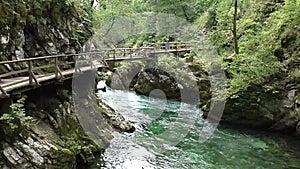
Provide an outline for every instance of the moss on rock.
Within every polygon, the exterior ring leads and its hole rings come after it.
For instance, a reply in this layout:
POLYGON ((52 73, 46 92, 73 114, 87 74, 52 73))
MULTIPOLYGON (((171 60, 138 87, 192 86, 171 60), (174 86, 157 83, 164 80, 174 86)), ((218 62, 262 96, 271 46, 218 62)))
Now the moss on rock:
POLYGON ((29 128, 22 128, 29 134, 23 135, 21 131, 16 137, 8 137, 4 136, 5 139, 1 140, 2 148, 0 155, 0 159, 3 163, 0 166, 2 168, 6 167, 15 169, 22 168, 72 168, 78 163, 90 164, 94 160, 96 155, 102 152, 112 138, 111 133, 105 128, 99 131, 101 142, 93 140, 83 129, 79 122, 70 98, 70 91, 63 88, 64 87, 59 85, 57 86, 47 86, 39 90, 39 92, 35 91, 27 92, 28 98, 25 103, 26 111, 26 115, 35 119, 36 123, 28 124, 29 128), (44 97, 37 100, 37 94, 44 97), (57 94, 51 90, 54 89, 58 91, 57 94), (51 94, 46 94, 50 92, 51 94))

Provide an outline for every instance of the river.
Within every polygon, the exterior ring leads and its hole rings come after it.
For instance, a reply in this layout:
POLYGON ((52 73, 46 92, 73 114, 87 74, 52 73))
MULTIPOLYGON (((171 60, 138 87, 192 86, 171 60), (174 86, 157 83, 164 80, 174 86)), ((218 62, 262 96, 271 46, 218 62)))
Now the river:
POLYGON ((300 154, 299 141, 282 135, 254 131, 243 129, 235 129, 221 125, 214 132, 214 133, 208 140, 204 141, 199 137, 202 133, 203 121, 201 118, 201 112, 190 105, 174 101, 161 100, 138 95, 130 91, 121 91, 109 89, 105 92, 99 91, 97 95, 105 102, 122 114, 128 120, 134 123, 136 131, 130 134, 114 132, 114 138, 102 157, 89 169, 203 169, 261 169, 281 169, 300 168, 300 154), (178 123, 179 114, 185 111, 190 117, 180 117, 190 119, 184 121, 193 122, 190 124, 178 123))

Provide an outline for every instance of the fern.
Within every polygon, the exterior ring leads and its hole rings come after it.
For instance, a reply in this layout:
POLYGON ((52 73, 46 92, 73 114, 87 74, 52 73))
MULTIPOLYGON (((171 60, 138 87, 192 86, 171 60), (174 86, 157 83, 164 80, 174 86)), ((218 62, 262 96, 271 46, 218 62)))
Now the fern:
POLYGON ((24 131, 26 131, 34 121, 35 120, 31 117, 26 115, 25 113, 25 109, 24 105, 26 98, 27 97, 23 97, 16 102, 18 103, 14 103, 10 105, 11 111, 8 113, 4 113, 0 118, 0 120, 3 126, 4 132, 8 135, 15 135, 19 133, 24 133, 24 131))

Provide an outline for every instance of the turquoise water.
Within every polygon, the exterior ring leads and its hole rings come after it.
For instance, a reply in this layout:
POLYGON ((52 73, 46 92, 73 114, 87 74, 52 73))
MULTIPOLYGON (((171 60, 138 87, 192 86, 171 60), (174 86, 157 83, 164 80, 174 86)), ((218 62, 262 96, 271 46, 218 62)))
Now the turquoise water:
POLYGON ((124 115, 126 119, 134 123, 137 130, 133 134, 114 132, 114 138, 109 147, 104 154, 91 169, 177 169, 241 169, 279 169, 300 168, 300 154, 299 141, 294 139, 268 133, 231 129, 220 125, 209 139, 203 140, 204 131, 203 126, 204 121, 201 118, 201 111, 197 110, 193 106, 173 101, 168 101, 141 96, 137 95, 133 92, 123 91, 119 91, 108 89, 107 92, 99 92, 98 96, 115 109, 124 115))

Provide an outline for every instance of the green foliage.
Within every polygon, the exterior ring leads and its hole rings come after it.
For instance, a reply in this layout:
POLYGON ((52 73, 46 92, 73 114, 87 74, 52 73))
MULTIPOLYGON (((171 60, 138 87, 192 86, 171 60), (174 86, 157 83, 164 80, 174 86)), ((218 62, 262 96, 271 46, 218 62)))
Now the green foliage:
POLYGON ((152 43, 165 42, 166 40, 166 35, 163 35, 155 33, 145 33, 137 35, 128 38, 127 40, 126 38, 125 45, 127 47, 135 47, 144 46, 148 46, 152 43))
MULTIPOLYGON (((216 44, 214 45, 218 46, 221 53, 227 50, 232 50, 233 46, 233 37, 232 33, 233 29, 233 21, 234 9, 233 0, 228 0, 230 1, 222 1, 218 3, 214 6, 215 14, 216 25, 213 25, 216 30, 211 33, 211 40, 216 44)), ((249 1, 238 1, 238 19, 242 17, 248 16, 249 12, 245 12, 249 7, 250 6, 247 2, 249 1)), ((240 27, 238 24, 238 28, 240 27)), ((239 30, 242 31, 244 30, 239 30)))
POLYGON ((234 97, 236 97, 234 95, 239 92, 242 91, 246 90, 251 84, 264 84, 271 76, 275 74, 281 70, 281 65, 280 63, 275 61, 273 62, 266 62, 254 55, 248 55, 244 53, 242 54, 236 55, 236 57, 233 62, 227 65, 227 70, 231 73, 232 77, 230 83, 230 88, 229 86, 228 94, 234 97))
MULTIPOLYGON (((195 23, 200 29, 205 28, 210 31, 209 35, 210 39, 216 47, 219 54, 225 61, 223 64, 227 72, 230 79, 230 85, 228 91, 228 95, 234 97, 240 92, 247 90, 250 85, 264 84, 270 82, 270 78, 279 74, 286 69, 279 58, 274 56, 274 50, 282 48, 282 45, 286 45, 289 49, 292 57, 288 59, 290 63, 296 60, 299 55, 300 37, 299 39, 300 11, 300 0, 288 0, 284 1, 278 0, 268 0, 264 1, 254 0, 248 0, 246 1, 238 0, 237 33, 240 54, 236 55, 232 55, 234 50, 233 45, 233 19, 234 7, 233 0, 226 1, 212 0, 159 0, 155 1, 143 0, 128 0, 124 1, 116 0, 110 1, 106 0, 100 2, 100 8, 96 11, 97 15, 96 18, 100 19, 102 24, 109 20, 118 16, 128 16, 136 13, 147 12, 158 12, 174 14, 195 23), (289 43, 292 38, 293 42, 289 43)), ((130 38, 125 41, 126 46, 139 46, 148 43, 162 41, 163 37, 159 33, 155 34, 149 34, 145 33, 130 38)), ((297 70, 294 75, 298 76, 297 70)), ((197 53, 199 56, 204 54, 197 53)))
POLYGON ((215 30, 210 34, 210 38, 214 43, 217 46, 219 54, 223 56, 224 59, 230 61, 223 63, 230 77, 230 85, 228 95, 235 98, 237 93, 247 90, 250 85, 262 85, 269 82, 271 78, 283 72, 284 70, 284 66, 280 61, 280 59, 274 56, 274 50, 283 48, 284 42, 289 45, 285 45, 294 57, 299 56, 299 53, 295 52, 300 44, 298 44, 300 38, 297 32, 300 21, 300 10, 299 1, 291 0, 285 1, 285 5, 281 1, 271 0, 264 2, 256 0, 250 0, 248 4, 243 4, 243 2, 239 1, 239 8, 237 26, 238 30, 237 30, 240 53, 239 55, 232 55, 233 51, 233 39, 232 30, 233 6, 231 1, 222 1, 217 6, 217 13, 216 18, 218 23, 215 30), (289 42, 293 39, 293 42, 289 42), (227 57, 231 55, 229 59, 227 57))
MULTIPOLYGON (((116 18, 122 16, 127 16, 134 13, 134 10, 139 8, 134 8, 138 6, 136 6, 132 5, 137 1, 129 0, 125 0, 127 1, 121 0, 103 0, 99 2, 99 4, 98 9, 93 12, 93 16, 94 28, 96 30, 100 29, 103 25, 107 24, 112 21, 116 18)), ((140 7, 139 9, 141 8, 143 7, 140 7)))
POLYGON ((210 29, 216 26, 217 25, 216 14, 216 5, 213 5, 204 12, 196 19, 195 24, 201 29, 210 29))
POLYGON ((298 79, 300 78, 300 69, 295 69, 297 70, 294 70, 292 74, 293 78, 298 79))
MULTIPOLYGON (((217 0, 159 0, 155 1, 145 0, 128 0, 124 1, 118 0, 104 0, 99 2, 99 6, 94 12, 94 17, 93 21, 94 25, 94 30, 97 31, 105 29, 112 30, 115 22, 122 16, 128 16, 133 18, 139 14, 138 16, 144 16, 142 13, 146 14, 145 15, 145 19, 138 22, 140 23, 134 22, 135 26, 142 26, 141 32, 136 36, 131 37, 128 39, 124 39, 125 44, 124 46, 130 47, 143 45, 147 43, 152 43, 162 41, 164 41, 163 37, 164 38, 168 32, 165 30, 156 30, 157 32, 153 33, 152 30, 159 27, 170 26, 169 23, 172 24, 172 19, 169 20, 165 19, 161 21, 158 18, 154 23, 152 17, 148 18, 149 13, 154 14, 161 13, 174 15, 187 21, 191 23, 198 19, 199 17, 209 9, 216 4, 217 0)), ((212 18, 210 21, 204 22, 208 25, 215 25, 214 15, 215 16, 214 10, 210 10, 208 16, 212 18)), ((113 31, 115 35, 121 37, 123 32, 120 27, 113 31)), ((105 36, 107 32, 100 32, 96 34, 101 37, 105 36)), ((176 35, 169 35, 174 37, 176 41, 176 35)), ((119 45, 119 42, 112 42, 117 43, 113 45, 119 45)), ((181 31, 185 31, 183 27, 181 31)), ((175 29, 174 27, 171 29, 175 29)))
POLYGON ((34 122, 34 119, 31 117, 26 115, 25 112, 24 104, 26 97, 23 97, 17 101, 17 103, 10 104, 11 112, 7 113, 4 113, 0 118, 1 123, 3 128, 6 135, 10 136, 14 136, 20 133, 26 133, 27 129, 29 129, 30 125, 34 122))
POLYGON ((154 1, 150 0, 104 0, 99 2, 99 7, 94 13, 94 21, 96 29, 100 28, 103 24, 107 23, 120 16, 129 16, 137 13, 152 12, 172 14, 185 19, 188 21, 193 22, 200 16, 209 9, 211 5, 215 4, 216 0, 158 0, 154 1))

